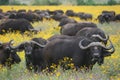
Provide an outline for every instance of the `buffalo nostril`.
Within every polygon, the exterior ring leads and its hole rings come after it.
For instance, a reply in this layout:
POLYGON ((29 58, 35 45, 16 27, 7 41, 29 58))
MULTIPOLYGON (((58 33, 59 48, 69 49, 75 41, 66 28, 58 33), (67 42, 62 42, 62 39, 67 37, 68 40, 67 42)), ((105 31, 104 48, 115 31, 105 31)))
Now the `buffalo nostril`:
POLYGON ((8 47, 6 47, 6 50, 10 50, 10 48, 8 47))
POLYGON ((94 53, 93 57, 94 56, 96 58, 100 57, 99 53, 94 53))

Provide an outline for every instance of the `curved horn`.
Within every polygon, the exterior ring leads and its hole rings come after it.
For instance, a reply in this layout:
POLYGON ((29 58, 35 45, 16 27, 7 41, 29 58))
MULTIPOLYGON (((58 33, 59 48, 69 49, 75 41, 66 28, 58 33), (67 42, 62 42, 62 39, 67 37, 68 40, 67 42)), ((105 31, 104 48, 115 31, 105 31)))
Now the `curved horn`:
POLYGON ((79 47, 82 49, 86 49, 92 46, 100 46, 107 50, 111 50, 109 49, 113 48, 112 42, 109 40, 110 42, 110 46, 107 47, 100 42, 92 42, 86 46, 83 46, 82 43, 84 39, 79 42, 79 47))
POLYGON ((47 45, 43 45, 39 43, 34 41, 29 41, 41 47, 45 47, 47 45))
POLYGON ((110 44, 108 47, 103 47, 104 49, 109 50, 113 48, 114 50, 114 47, 111 41, 112 40, 109 40, 110 44))
POLYGON ((103 41, 107 41, 109 38, 108 34, 107 36, 106 34, 106 38, 104 38, 97 34, 93 34, 95 35, 92 35, 92 37, 97 37, 103 41))
POLYGON ((108 52, 111 54, 115 52, 115 48, 113 47, 111 51, 108 52))
POLYGON ((21 44, 26 43, 24 42, 21 43, 15 47, 10 44, 13 44, 13 40, 12 39, 9 43, 9 48, 13 50, 17 49, 21 44))
POLYGON ((113 52, 114 54, 115 50, 114 46, 112 46, 112 50, 111 51, 107 51, 107 55, 106 53, 105 56, 110 56, 113 52))
POLYGON ((92 46, 96 46, 99 45, 103 47, 105 47, 102 43, 98 42, 92 42, 86 46, 83 46, 82 43, 84 39, 79 42, 79 47, 82 49, 86 49, 92 46))

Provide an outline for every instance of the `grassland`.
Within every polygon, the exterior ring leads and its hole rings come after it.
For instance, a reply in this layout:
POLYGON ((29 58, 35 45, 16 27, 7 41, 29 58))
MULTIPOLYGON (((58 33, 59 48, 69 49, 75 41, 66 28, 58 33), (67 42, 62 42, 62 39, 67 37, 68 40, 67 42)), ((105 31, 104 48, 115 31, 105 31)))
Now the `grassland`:
MULTIPOLYGON (((22 60, 23 61, 19 64, 13 65, 11 70, 9 70, 6 68, 4 68, 0 67, 0 80, 120 80, 120 48, 119 50, 120 44, 120 22, 111 22, 110 24, 104 23, 106 24, 100 24, 96 22, 95 23, 97 23, 98 27, 102 29, 108 34, 110 35, 110 38, 114 45, 116 50, 114 54, 112 56, 108 57, 105 58, 105 61, 103 65, 101 66, 97 66, 99 65, 95 64, 92 71, 86 73, 78 71, 70 70, 63 72, 60 68, 55 71, 55 73, 53 73, 46 75, 45 71, 44 73, 42 72, 38 74, 36 74, 32 72, 27 71, 25 65, 24 52, 22 52, 18 53, 22 60)), ((42 22, 37 22, 33 24, 32 25, 37 29, 41 29, 43 30, 36 35, 26 36, 28 35, 21 35, 18 33, 15 34, 13 33, 8 34, 4 35, 0 35, 0 41, 4 42, 8 42, 9 40, 14 39, 15 43, 14 45, 16 45, 20 43, 21 42, 29 40, 34 37, 42 37, 46 39, 55 34, 59 34, 59 28, 56 26, 60 23, 52 20, 49 21, 45 20, 42 22), (54 28, 55 27, 57 28, 54 28)), ((4 11, 5 13, 7 10, 11 10, 12 7, 16 10, 21 9, 27 9, 25 10, 33 9, 31 10, 38 9, 51 9, 49 10, 63 9, 65 12, 67 9, 71 9, 75 11, 76 12, 85 12, 93 14, 94 18, 96 18, 101 11, 104 10, 112 10, 116 11, 117 14, 120 13, 120 9, 119 11, 120 6, 83 6, 73 6, 75 7, 70 6, 0 6, 4 11)), ((81 21, 77 18, 74 18, 78 21, 81 21)), ((94 22, 94 20, 92 21, 94 22)))

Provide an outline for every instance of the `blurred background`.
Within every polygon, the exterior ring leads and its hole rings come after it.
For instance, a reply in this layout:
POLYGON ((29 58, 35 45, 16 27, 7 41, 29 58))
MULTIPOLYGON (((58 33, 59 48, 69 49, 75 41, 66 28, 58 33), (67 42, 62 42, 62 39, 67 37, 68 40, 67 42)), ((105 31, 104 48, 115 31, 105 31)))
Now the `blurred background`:
POLYGON ((0 0, 0 5, 115 5, 120 4, 120 0, 0 0))

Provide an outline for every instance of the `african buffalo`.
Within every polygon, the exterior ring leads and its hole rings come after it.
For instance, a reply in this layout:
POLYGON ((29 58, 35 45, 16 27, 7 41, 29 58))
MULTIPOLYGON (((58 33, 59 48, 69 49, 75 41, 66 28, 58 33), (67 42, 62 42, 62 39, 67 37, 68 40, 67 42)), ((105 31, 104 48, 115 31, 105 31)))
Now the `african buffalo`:
POLYGON ((51 18, 57 21, 60 21, 64 18, 69 18, 65 15, 64 15, 57 13, 59 14, 52 15, 51 18))
POLYGON ((19 51, 23 51, 24 49, 25 53, 26 66, 28 70, 34 70, 35 72, 40 71, 43 67, 40 66, 43 65, 43 61, 42 50, 44 46, 47 42, 45 39, 41 38, 34 38, 29 41, 26 41, 21 43, 15 47, 11 46, 11 49, 15 50, 19 52, 19 51))
POLYGON ((102 11, 102 14, 98 15, 97 19, 96 20, 98 19, 99 23, 103 24, 103 23, 107 22, 108 23, 111 21, 113 21, 115 16, 115 12, 113 11, 102 11))
POLYGON ((59 26, 63 26, 68 23, 77 23, 77 21, 73 19, 69 18, 65 18, 61 19, 61 20, 59 24, 59 26))
POLYGON ((0 34, 5 34, 5 33, 19 31, 20 33, 24 33, 26 31, 36 31, 38 30, 34 30, 34 29, 30 23, 30 22, 24 19, 5 19, 3 23, 0 24, 0 34))
POLYGON ((71 17, 75 16, 75 14, 73 10, 67 10, 65 13, 66 15, 71 17))
POLYGON ((35 13, 31 13, 19 12, 20 13, 10 14, 9 17, 11 19, 25 19, 29 21, 30 22, 34 23, 36 21, 42 21, 42 19, 43 18, 39 17, 39 15, 35 13))
POLYGON ((61 28, 61 34, 64 35, 75 36, 76 33, 83 28, 88 27, 96 28, 98 26, 94 23, 90 22, 81 22, 77 23, 69 23, 65 25, 61 28))
POLYGON ((77 16, 82 20, 90 20, 88 19, 92 20, 92 14, 86 13, 82 13, 77 16))
POLYGON ((118 14, 114 17, 114 21, 120 21, 120 14, 118 14))
POLYGON ((59 14, 63 15, 64 13, 64 11, 62 10, 54 10, 53 13, 53 15, 59 14))
POLYGON ((0 43, 0 64, 4 66, 6 66, 10 68, 11 66, 12 65, 16 63, 20 63, 21 61, 20 57, 17 55, 17 52, 11 49, 10 46, 12 43, 11 44, 12 41, 13 40, 10 41, 5 43, 0 43))
POLYGON ((108 47, 104 45, 100 42, 95 42, 89 39, 90 38, 82 37, 76 37, 78 38, 60 39, 55 39, 46 44, 46 45, 43 49, 43 58, 46 65, 49 69, 52 64, 53 63, 57 65, 59 64, 59 61, 65 57, 71 58, 72 62, 73 63, 74 63, 75 68, 86 67, 88 69, 92 69, 93 65, 96 63, 100 64, 99 65, 103 64, 104 58, 104 57, 109 56, 115 51, 115 50, 110 40, 109 39, 110 43, 110 47, 109 45, 108 47), (109 51, 110 50, 112 51, 109 51))
POLYGON ((107 14, 105 13, 110 14, 115 16, 116 15, 115 11, 108 11, 104 10, 103 12, 102 10, 102 14, 107 14))

